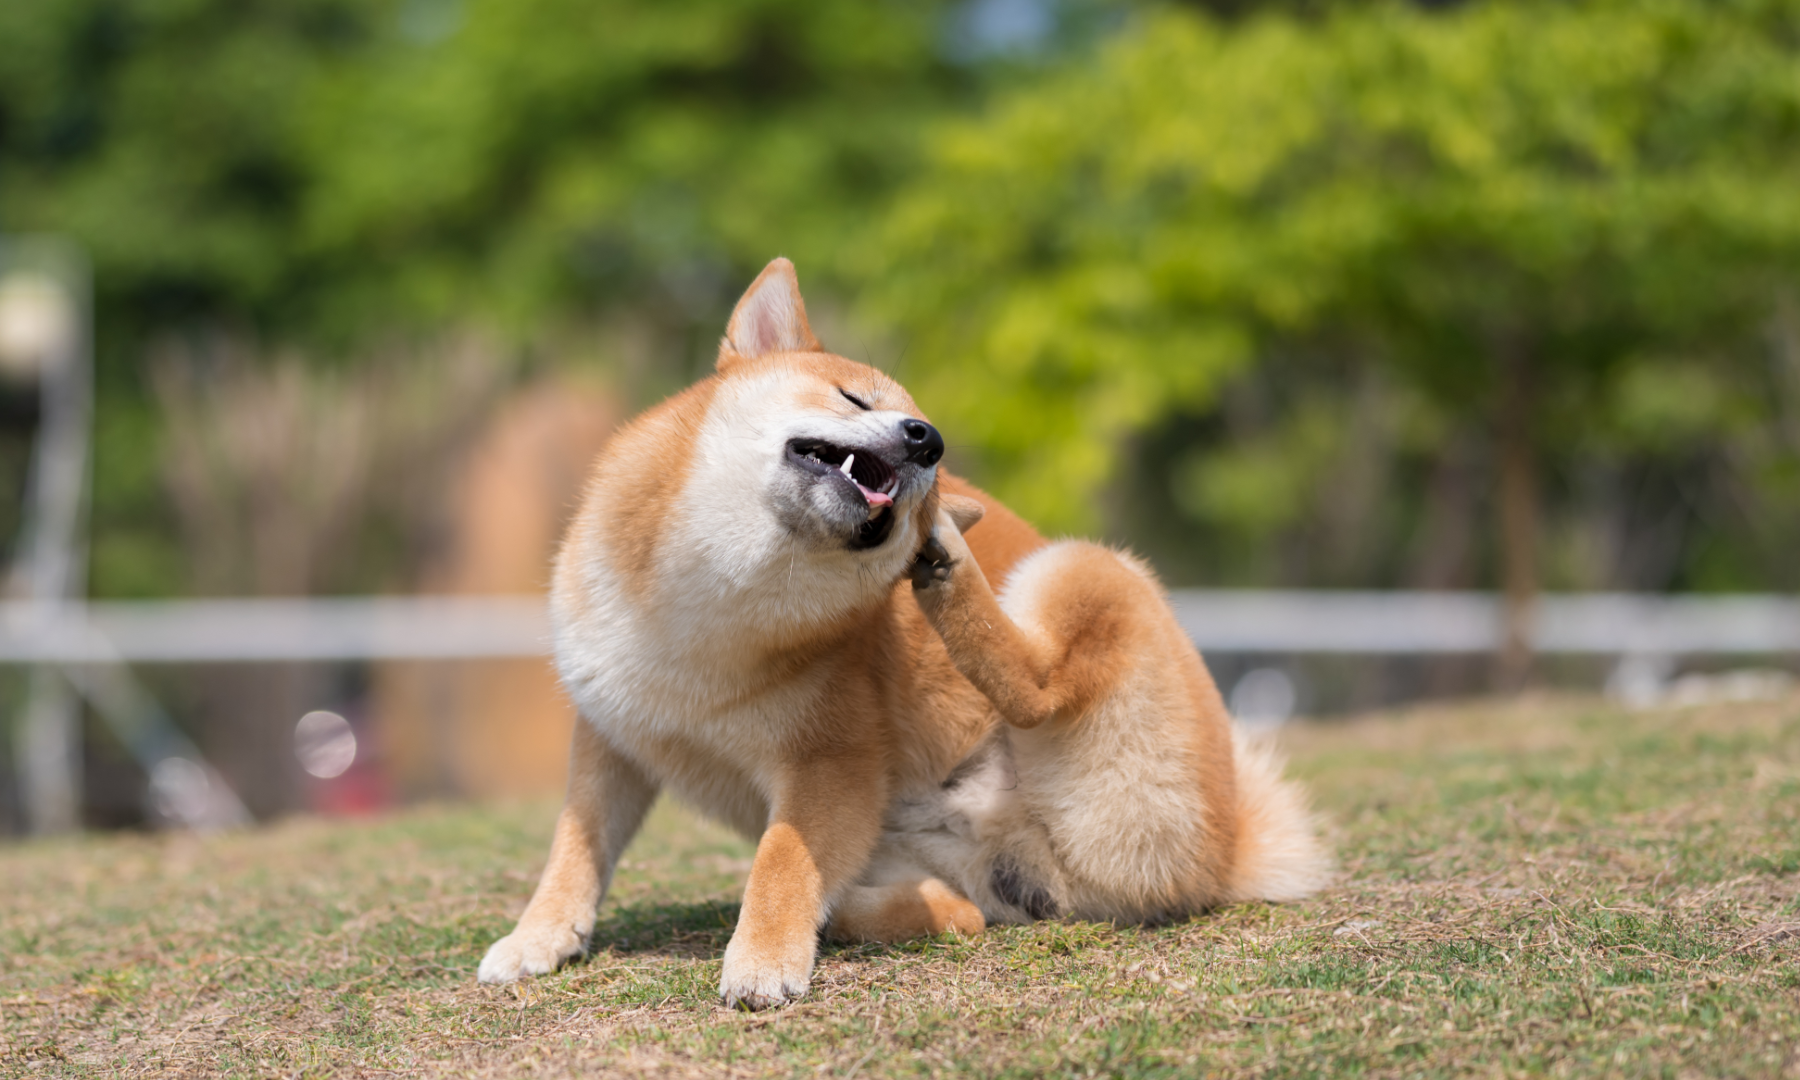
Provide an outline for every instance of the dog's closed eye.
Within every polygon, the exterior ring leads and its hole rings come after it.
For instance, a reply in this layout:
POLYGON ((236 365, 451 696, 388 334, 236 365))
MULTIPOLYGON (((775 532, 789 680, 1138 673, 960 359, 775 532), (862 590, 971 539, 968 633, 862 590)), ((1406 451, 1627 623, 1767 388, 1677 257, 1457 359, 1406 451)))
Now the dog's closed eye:
POLYGON ((866 411, 870 411, 870 406, 862 400, 839 387, 838 392, 847 400, 861 410, 866 411))

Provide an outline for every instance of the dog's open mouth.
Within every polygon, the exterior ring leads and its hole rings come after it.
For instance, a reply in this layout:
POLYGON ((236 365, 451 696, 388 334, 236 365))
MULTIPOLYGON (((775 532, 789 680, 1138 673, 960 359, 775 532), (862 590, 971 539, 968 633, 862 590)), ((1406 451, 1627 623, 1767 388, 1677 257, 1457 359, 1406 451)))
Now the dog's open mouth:
POLYGON ((885 539, 892 526, 891 508, 899 485, 896 470, 873 451, 856 449, 814 439, 794 439, 788 444, 787 455, 791 461, 825 479, 846 484, 860 495, 867 508, 867 519, 860 531, 859 546, 874 546, 885 539))
POLYGON ((892 504, 897 482, 896 471, 872 451, 860 451, 818 440, 796 439, 789 444, 789 456, 815 473, 824 474, 834 472, 856 488, 868 507, 870 519, 892 504))

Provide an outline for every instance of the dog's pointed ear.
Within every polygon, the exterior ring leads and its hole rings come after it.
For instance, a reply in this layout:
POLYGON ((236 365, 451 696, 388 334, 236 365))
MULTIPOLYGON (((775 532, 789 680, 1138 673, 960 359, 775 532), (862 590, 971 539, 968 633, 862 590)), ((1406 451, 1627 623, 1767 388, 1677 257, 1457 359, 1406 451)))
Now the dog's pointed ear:
POLYGON ((779 256, 768 264, 740 299, 728 323, 725 340, 721 344, 717 368, 722 371, 736 359, 752 359, 776 352, 816 352, 824 350, 809 326, 793 263, 779 256))
POLYGON ((955 494, 944 493, 940 495, 940 507, 948 513, 959 532, 967 532, 985 516, 985 506, 975 499, 955 494))

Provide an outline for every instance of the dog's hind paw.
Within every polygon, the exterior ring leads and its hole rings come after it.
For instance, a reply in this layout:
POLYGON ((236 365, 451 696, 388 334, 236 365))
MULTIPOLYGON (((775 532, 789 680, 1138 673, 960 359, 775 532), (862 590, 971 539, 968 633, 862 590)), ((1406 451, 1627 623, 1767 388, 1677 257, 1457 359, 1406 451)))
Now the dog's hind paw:
POLYGON ((915 590, 922 590, 950 579, 955 563, 937 536, 933 535, 927 539, 910 567, 910 572, 915 590))
POLYGON ((519 927, 490 947, 479 966, 478 978, 481 983, 509 983, 527 975, 547 974, 555 970, 566 960, 581 953, 585 944, 584 938, 568 926, 550 925, 535 927, 519 927))
MULTIPOLYGON (((972 556, 955 515, 950 509, 940 508, 934 525, 910 567, 910 573, 915 591, 923 591, 951 580, 958 566, 972 556)), ((958 505, 966 504, 976 510, 973 520, 979 520, 980 505, 972 500, 959 500, 958 505)))

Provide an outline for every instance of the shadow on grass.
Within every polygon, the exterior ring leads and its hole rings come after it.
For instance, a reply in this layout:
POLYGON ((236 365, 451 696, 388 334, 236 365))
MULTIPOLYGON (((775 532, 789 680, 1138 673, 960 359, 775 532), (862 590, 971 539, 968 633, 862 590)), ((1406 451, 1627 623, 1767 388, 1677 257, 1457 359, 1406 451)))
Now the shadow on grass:
MULTIPOLYGON (((617 907, 598 921, 588 943, 587 958, 603 951, 618 956, 653 955, 691 959, 720 959, 735 928, 741 905, 737 900, 718 899, 698 902, 663 903, 645 902, 617 907)), ((929 949, 936 940, 928 937, 899 943, 855 943, 830 940, 820 933, 819 955, 852 958, 899 952, 917 952, 929 949)))
POLYGON ((662 955, 689 958, 715 958, 722 954, 737 921, 740 905, 737 900, 710 900, 697 902, 656 904, 652 902, 636 903, 615 908, 599 920, 590 939, 589 953, 606 950, 618 955, 662 955))

